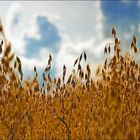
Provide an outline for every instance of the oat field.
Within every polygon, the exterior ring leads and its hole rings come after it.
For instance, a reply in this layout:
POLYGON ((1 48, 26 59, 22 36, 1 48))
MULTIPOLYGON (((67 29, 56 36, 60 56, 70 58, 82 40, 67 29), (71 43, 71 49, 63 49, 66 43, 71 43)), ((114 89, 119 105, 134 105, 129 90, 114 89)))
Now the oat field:
POLYGON ((132 42, 130 45, 130 52, 123 53, 120 42, 116 35, 116 30, 112 28, 112 36, 114 41, 105 46, 104 55, 106 55, 106 59, 96 71, 96 78, 91 75, 91 70, 90 66, 87 62, 88 56, 84 50, 79 57, 75 60, 72 73, 66 79, 67 69, 65 64, 62 69, 62 76, 53 78, 50 76, 51 66, 54 60, 50 54, 48 57, 48 63, 42 74, 42 85, 39 85, 38 74, 36 66, 33 68, 34 78, 24 79, 22 68, 22 63, 19 57, 14 54, 11 50, 12 48, 10 42, 6 39, 2 25, 0 28, 0 32, 4 39, 0 45, 0 52, 2 56, 0 60, 0 139, 4 140, 21 139, 31 139, 35 140, 42 139, 65 139, 69 140, 74 139, 140 139, 140 65, 136 63, 135 56, 138 52, 137 41, 135 36, 132 37, 132 42), (87 67, 82 68, 81 62, 85 63, 87 67), (1 48, 4 44, 4 49, 1 48))

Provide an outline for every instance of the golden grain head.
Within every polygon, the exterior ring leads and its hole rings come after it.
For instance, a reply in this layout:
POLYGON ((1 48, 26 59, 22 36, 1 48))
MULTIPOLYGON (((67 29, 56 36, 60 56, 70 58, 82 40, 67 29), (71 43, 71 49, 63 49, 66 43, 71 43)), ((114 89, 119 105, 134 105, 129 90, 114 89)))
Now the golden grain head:
MULTIPOLYGON (((85 51, 82 52, 79 57, 75 60, 73 70, 69 75, 67 72, 66 64, 62 66, 62 75, 58 77, 51 77, 51 70, 52 56, 49 55, 48 63, 43 73, 41 74, 42 78, 42 82, 40 85, 39 76, 35 65, 34 70, 34 78, 28 77, 26 80, 22 71, 22 64, 19 56, 15 57, 14 53, 11 53, 12 45, 7 41, 0 44, 0 50, 3 44, 6 45, 5 49, 0 51, 3 55, 2 59, 0 59, 0 138, 5 139, 70 139, 140 139, 140 121, 139 117, 140 113, 140 67, 135 58, 136 53, 138 53, 138 48, 136 47, 137 41, 134 35, 131 45, 131 53, 122 53, 122 50, 120 42, 116 35, 116 29, 112 28, 112 33, 114 41, 111 46, 105 46, 104 52, 108 56, 97 69, 95 78, 91 74, 93 71, 87 63, 87 55, 85 51), (113 55, 112 49, 113 45, 115 50, 113 55), (83 59, 86 66, 82 65, 83 59)), ((3 32, 3 28, 0 24, 0 32, 3 32)))

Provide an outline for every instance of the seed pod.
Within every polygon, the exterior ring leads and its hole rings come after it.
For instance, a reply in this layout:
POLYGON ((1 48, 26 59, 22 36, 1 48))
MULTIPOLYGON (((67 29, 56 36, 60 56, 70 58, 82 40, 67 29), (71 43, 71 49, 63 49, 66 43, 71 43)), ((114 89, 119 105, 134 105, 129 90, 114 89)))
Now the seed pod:
POLYGON ((8 57, 8 56, 11 51, 11 44, 9 43, 6 47, 4 53, 4 57, 8 57))
POLYGON ((52 61, 52 57, 49 53, 49 57, 50 61, 52 61))
POLYGON ((79 64, 80 63, 82 59, 82 55, 81 53, 79 60, 79 64))
POLYGON ((51 65, 49 65, 45 68, 45 72, 49 71, 51 67, 51 65))
POLYGON ((43 88, 45 85, 43 81, 42 86, 43 88))
POLYGON ((97 77, 100 71, 100 67, 99 66, 96 72, 96 75, 97 77))
POLYGON ((104 65, 105 63, 105 67, 107 64, 107 60, 106 58, 104 65))
POLYGON ((86 62, 87 57, 85 51, 84 54, 84 59, 86 62))
POLYGON ((51 78, 49 72, 48 74, 48 79, 51 84, 51 78))
POLYGON ((131 49, 133 49, 134 48, 134 44, 132 40, 131 45, 131 49))
POLYGON ((133 39, 135 45, 136 43, 136 38, 134 34, 133 39))
POLYGON ((138 81, 140 82, 140 74, 138 77, 138 81))
POLYGON ((77 58, 74 63, 74 66, 77 64, 78 58, 77 58))
POLYGON ((71 74, 68 79, 67 84, 71 82, 72 74, 71 74))
POLYGON ((116 36, 116 31, 113 26, 112 32, 112 36, 113 35, 115 39, 116 36))
POLYGON ((65 78, 66 72, 66 66, 64 64, 63 69, 63 75, 65 78))
POLYGON ((14 68, 16 68, 17 64, 16 60, 14 63, 14 68))
POLYGON ((2 46, 4 42, 2 39, 1 42, 0 46, 2 47, 2 46))
POLYGON ((134 52, 137 53, 137 47, 135 45, 134 50, 134 52))
POLYGON ((62 80, 64 83, 65 77, 65 76, 63 75, 62 80))
POLYGON ((89 77, 91 73, 89 65, 87 65, 86 69, 87 67, 87 71, 89 77))
POLYGON ((19 64, 21 64, 21 62, 18 56, 17 55, 16 59, 19 64))
POLYGON ((50 83, 47 83, 47 91, 49 92, 51 88, 51 87, 50 83))
POLYGON ((85 80, 89 79, 88 78, 88 75, 86 73, 85 75, 85 80))
POLYGON ((118 44, 119 43, 118 38, 115 38, 115 44, 118 44))
POLYGON ((34 68, 34 72, 37 72, 36 67, 35 65, 34 68))
POLYGON ((107 81, 110 81, 110 77, 108 75, 107 77, 107 81))
POLYGON ((0 47, 0 53, 2 53, 2 47, 0 47))
POLYGON ((61 83, 61 79, 59 78, 57 82, 57 87, 60 88, 61 83))
POLYGON ((110 55, 111 49, 109 44, 108 51, 110 55))
POLYGON ((82 70, 81 72, 81 78, 85 77, 84 76, 84 72, 82 70))
POLYGON ((138 69, 138 64, 137 65, 136 63, 135 68, 138 69))
POLYGON ((21 77, 20 78, 22 82, 23 79, 23 73, 21 71, 21 77))
POLYGON ((0 32, 3 32, 3 28, 1 24, 0 27, 0 32))
POLYGON ((13 59, 15 55, 14 53, 10 55, 8 59, 9 59, 9 61, 10 63, 13 59))
POLYGON ((81 66, 82 65, 78 64, 78 70, 81 70, 81 66))
POLYGON ((107 54, 107 48, 105 46, 104 53, 105 54, 107 54))
POLYGON ((42 78, 43 76, 43 81, 47 81, 47 79, 44 73, 43 72, 42 78))
POLYGON ((72 78, 71 84, 74 88, 75 87, 75 83, 76 84, 74 80, 72 78))

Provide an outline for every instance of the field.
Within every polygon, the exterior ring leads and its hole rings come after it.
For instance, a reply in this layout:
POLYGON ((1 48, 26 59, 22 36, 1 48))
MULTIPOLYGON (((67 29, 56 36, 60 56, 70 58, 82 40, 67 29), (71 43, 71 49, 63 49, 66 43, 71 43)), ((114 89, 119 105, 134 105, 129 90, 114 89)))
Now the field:
MULTIPOLYGON (((136 36, 133 36, 131 46, 131 51, 126 53, 122 53, 121 45, 119 40, 116 36, 116 31, 113 27, 112 32, 114 42, 107 45, 104 50, 104 54, 107 58, 100 67, 96 70, 96 78, 91 77, 91 70, 88 63, 85 68, 82 67, 81 62, 87 63, 87 57, 86 52, 83 51, 79 57, 75 60, 72 73, 66 79, 67 69, 65 65, 63 67, 62 76, 53 78, 50 75, 52 60, 52 56, 49 54, 48 63, 42 74, 42 79, 43 81, 41 86, 39 85, 37 68, 33 67, 34 73, 34 77, 26 80, 24 77, 22 70, 22 63, 19 58, 12 53, 11 49, 11 45, 4 36, 5 40, 1 42, 0 51, 2 55, 0 62, 0 138, 3 139, 66 139, 126 139, 140 139, 140 66, 136 63, 135 56, 138 52, 136 36), (1 45, 5 45, 3 50, 1 45)), ((0 32, 4 37, 3 27, 0 27, 0 32)))

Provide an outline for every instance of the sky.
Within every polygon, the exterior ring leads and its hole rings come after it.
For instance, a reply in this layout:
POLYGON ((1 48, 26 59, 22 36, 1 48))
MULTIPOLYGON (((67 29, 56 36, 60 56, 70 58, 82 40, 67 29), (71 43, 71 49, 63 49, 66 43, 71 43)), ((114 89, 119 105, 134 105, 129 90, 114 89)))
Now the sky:
POLYGON ((50 53, 53 58, 52 74, 59 76, 62 74, 62 69, 64 64, 66 65, 68 74, 72 71, 73 64, 77 57, 84 51, 86 52, 87 56, 87 63, 89 63, 94 72, 99 64, 103 63, 105 58, 104 53, 104 48, 106 44, 112 42, 111 30, 114 26, 117 30, 118 37, 121 39, 121 43, 124 48, 129 50, 129 45, 131 41, 134 33, 139 41, 140 29, 140 1, 116 0, 118 1, 103 1, 0 1, 0 15, 5 31, 5 33, 8 39, 12 44, 12 48, 16 55, 19 56, 22 62, 23 69, 26 76, 31 74, 35 65, 40 73, 47 66, 48 56, 50 53))

